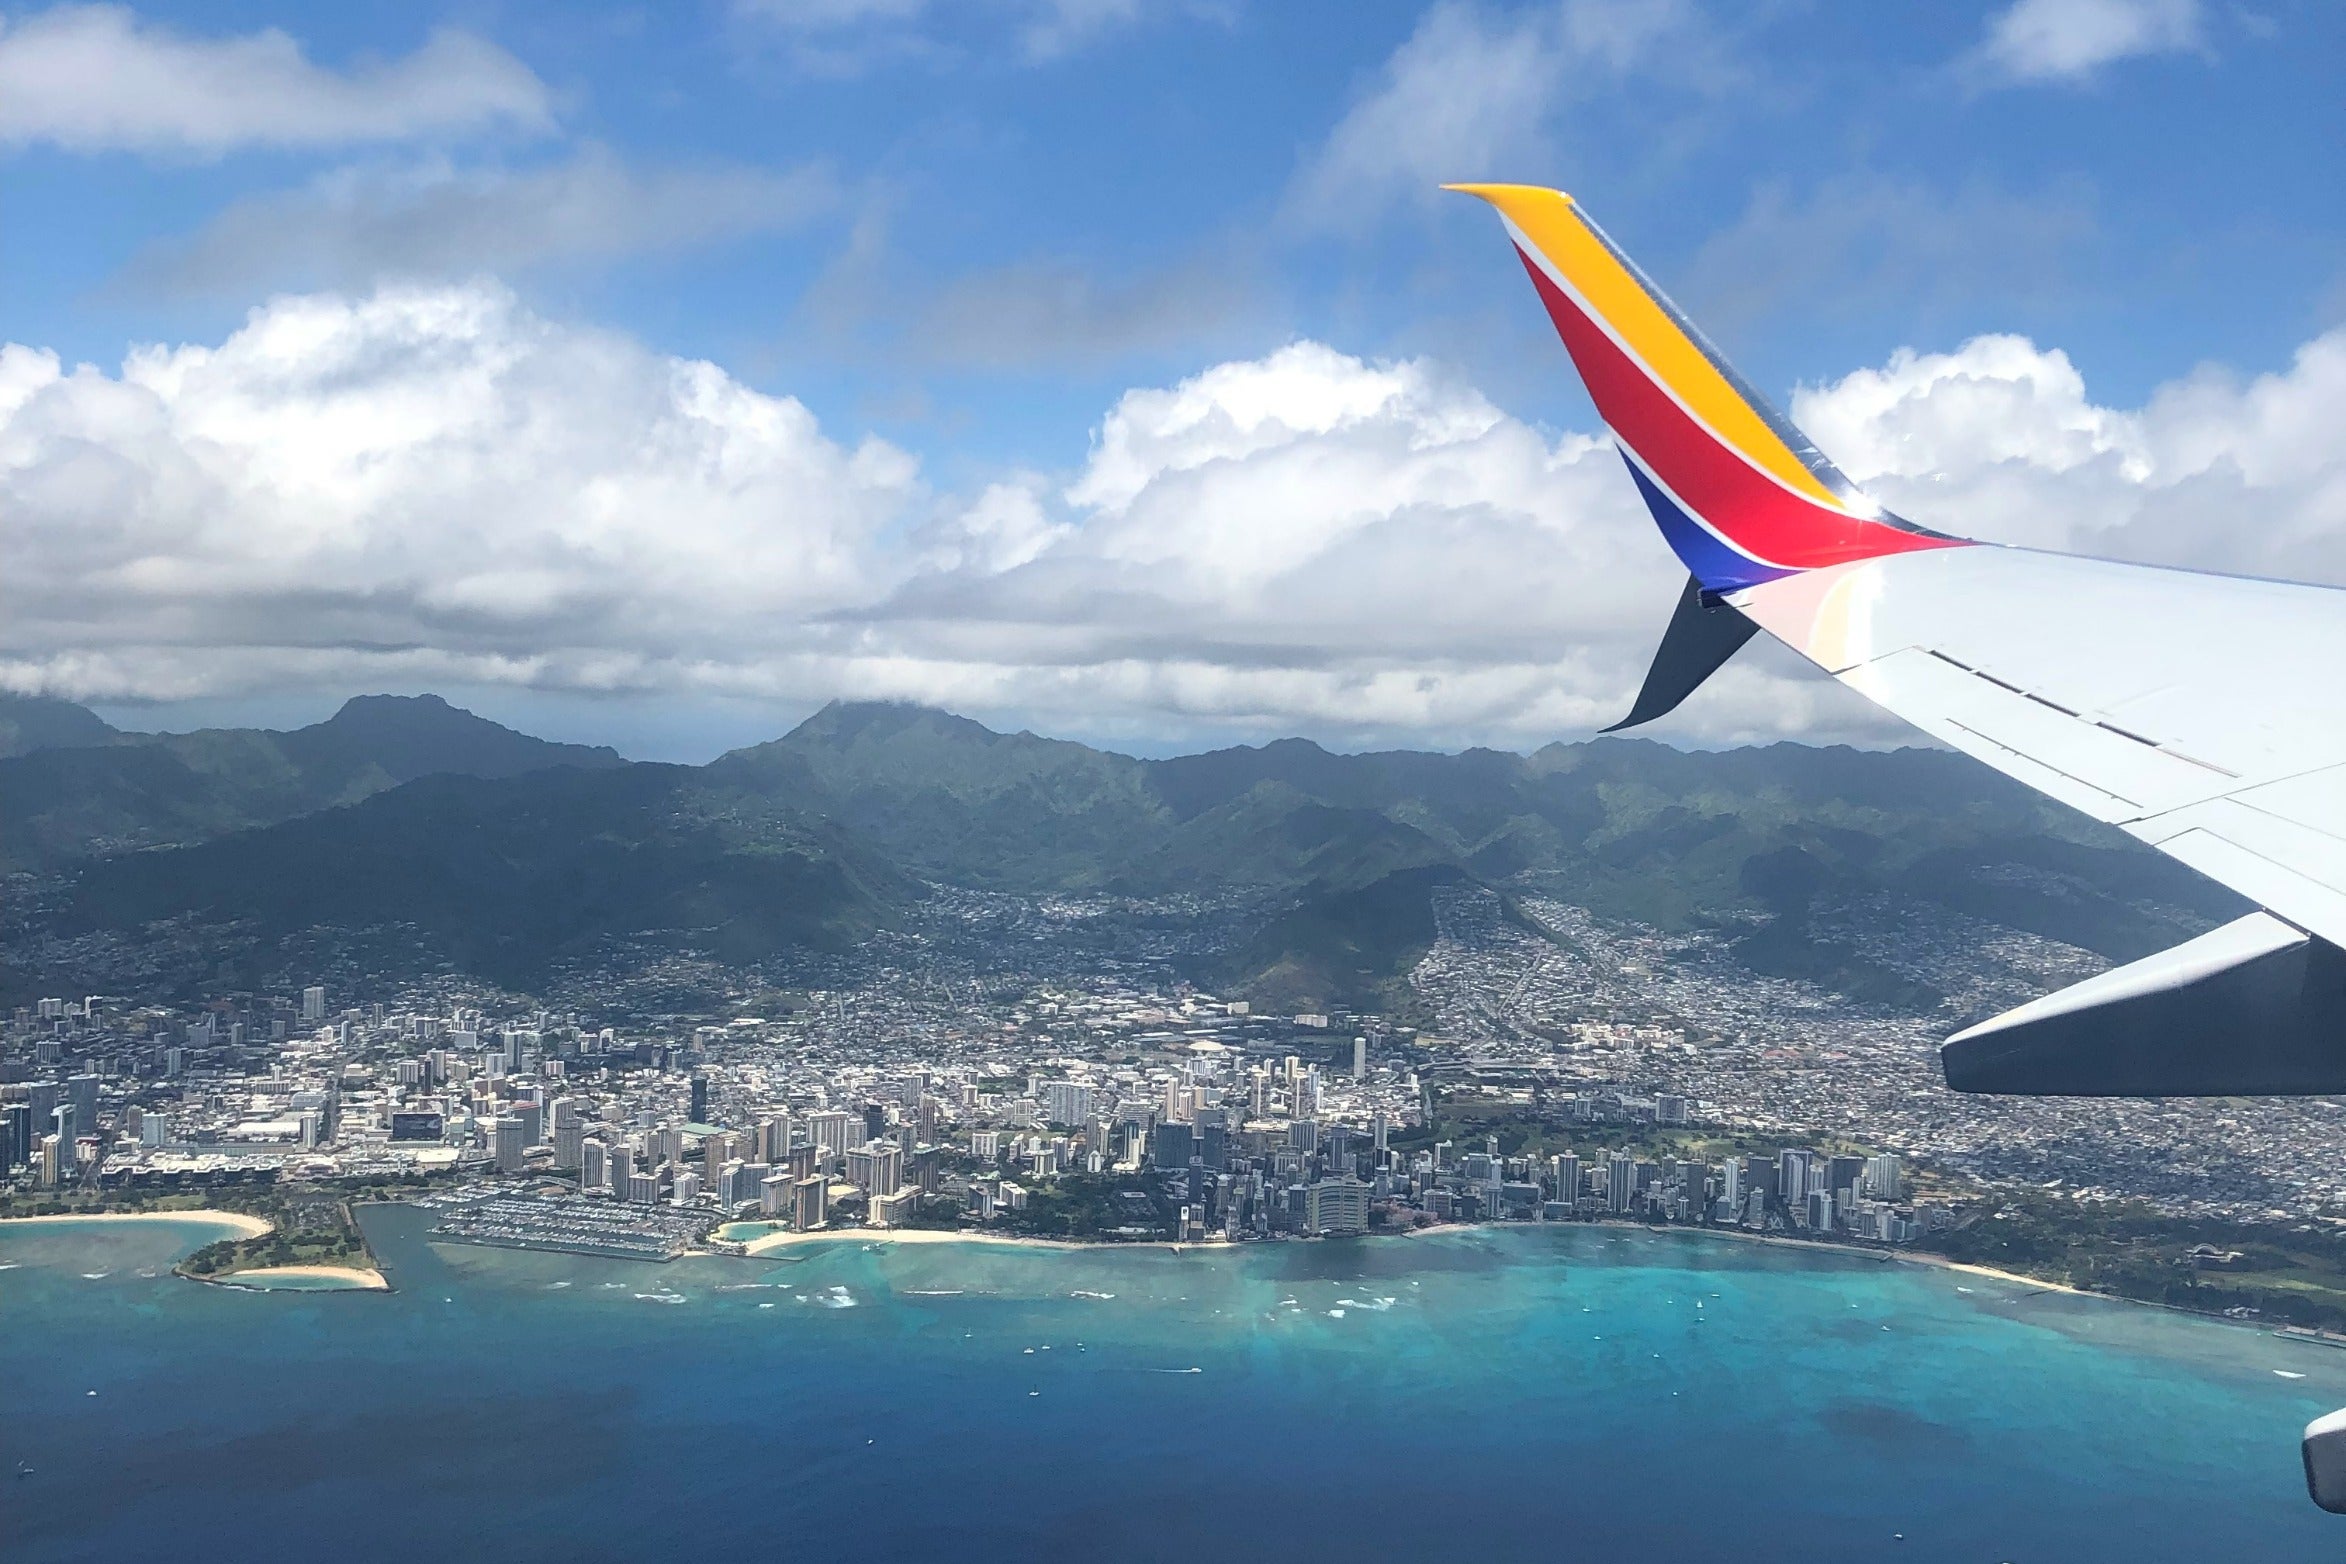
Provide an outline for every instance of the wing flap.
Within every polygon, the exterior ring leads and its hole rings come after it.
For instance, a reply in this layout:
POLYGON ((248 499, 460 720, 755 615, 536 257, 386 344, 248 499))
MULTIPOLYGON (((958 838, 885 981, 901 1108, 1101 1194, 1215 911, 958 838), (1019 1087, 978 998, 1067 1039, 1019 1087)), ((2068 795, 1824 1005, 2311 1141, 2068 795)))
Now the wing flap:
MULTIPOLYGON (((2271 818, 2255 819, 2256 813, 2222 801, 2183 812, 2182 828, 2151 842, 2157 849, 2279 914, 2288 921, 2336 943, 2346 944, 2346 893, 2336 887, 2346 883, 2346 874, 2318 835, 2271 818)), ((2172 817, 2158 828, 2167 829, 2178 822, 2172 817)))
POLYGON ((1912 646, 1851 668, 1840 676, 1852 688, 1952 745, 2106 822, 2123 822, 2215 796, 2238 784, 2220 772, 2186 761, 2031 693, 1968 668, 1938 651, 1912 646))

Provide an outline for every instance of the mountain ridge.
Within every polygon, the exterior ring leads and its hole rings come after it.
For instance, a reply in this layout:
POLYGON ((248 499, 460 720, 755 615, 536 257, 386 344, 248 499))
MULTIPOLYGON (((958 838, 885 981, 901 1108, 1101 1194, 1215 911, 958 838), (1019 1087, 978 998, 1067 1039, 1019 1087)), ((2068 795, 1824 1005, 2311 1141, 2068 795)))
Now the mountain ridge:
POLYGON ((451 705, 438 695, 353 697, 322 722, 291 730, 206 729, 183 733, 140 734, 118 731, 76 706, 106 731, 102 743, 42 746, 1 760, 0 867, 50 869, 80 858, 149 847, 188 845, 349 803, 435 773, 504 778, 556 766, 608 769, 628 764, 610 748, 554 743, 517 732, 451 705))
MULTIPOLYGON (((1944 751, 1778 745, 1702 753, 1621 737, 1508 751, 1336 753, 1300 738, 1150 761, 901 703, 833 702, 779 738, 695 767, 568 765, 477 778, 411 777, 306 759, 305 741, 265 746, 319 793, 332 782, 363 792, 158 852, 107 850, 79 870, 76 927, 241 915, 273 928, 395 912, 444 947, 518 982, 616 932, 692 927, 731 960, 857 936, 903 916, 929 883, 1012 894, 1208 895, 1271 909, 1195 976, 1297 1005, 1394 997, 1403 972, 1431 942, 1434 891, 1466 883, 1561 900, 1612 920, 1723 933, 1754 971, 1809 979, 1894 1005, 1929 1005, 1936 996, 1811 928, 1816 909, 1878 896, 2080 945, 2119 960, 2173 943, 2234 910, 2230 895, 2114 832, 1944 751), (559 916, 510 902, 505 883, 582 903, 559 916), (500 878, 490 884, 449 855, 467 842, 500 878), (338 886, 321 882, 315 863, 352 868, 338 886), (514 931, 501 941, 482 921, 496 908, 514 931)), ((138 798, 180 823, 214 796, 166 749, 116 745, 94 753, 139 755, 138 798)), ((439 711, 360 705, 351 725, 376 734, 439 711)), ((497 755, 519 762, 560 750, 499 728, 497 755)))

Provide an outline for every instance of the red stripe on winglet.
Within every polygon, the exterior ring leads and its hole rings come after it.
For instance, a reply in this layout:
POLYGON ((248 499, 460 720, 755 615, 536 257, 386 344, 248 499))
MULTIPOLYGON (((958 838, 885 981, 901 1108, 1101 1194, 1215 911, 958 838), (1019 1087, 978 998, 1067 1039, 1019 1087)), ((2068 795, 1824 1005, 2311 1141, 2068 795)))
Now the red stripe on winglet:
POLYGON ((1924 535, 1822 506, 1787 490, 1754 467, 1684 410, 1519 248, 1518 253, 1602 417, 1619 439, 1700 519, 1752 557, 1785 566, 1809 568, 1957 544, 1961 541, 1924 535))

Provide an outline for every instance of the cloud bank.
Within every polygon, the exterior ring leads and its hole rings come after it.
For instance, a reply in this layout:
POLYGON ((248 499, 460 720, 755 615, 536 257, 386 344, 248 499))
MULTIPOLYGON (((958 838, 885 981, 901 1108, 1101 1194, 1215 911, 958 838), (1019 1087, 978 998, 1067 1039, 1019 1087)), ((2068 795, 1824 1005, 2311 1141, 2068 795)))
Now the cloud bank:
MULTIPOLYGON (((140 349, 111 373, 15 345, 0 356, 0 569, 13 594, 0 634, 0 685, 87 698, 152 699, 439 684, 814 702, 836 695, 904 697, 1085 732, 1262 731, 1528 744, 1601 726, 1625 706, 1679 578, 1603 437, 1537 430, 1427 361, 1369 362, 1308 341, 1123 394, 1103 413, 1078 471, 1007 474, 973 494, 938 493, 904 450, 822 428, 805 405, 615 334, 546 320, 492 284, 277 299, 218 345, 140 349)), ((1797 395, 1793 413, 1846 469, 1916 520, 1983 537, 2318 580, 2346 580, 2346 457, 2331 436, 2346 405, 2346 329, 2308 342, 2288 369, 2245 381, 2211 370, 2164 387, 2139 409, 2098 405, 2066 356, 2015 337, 1980 337, 1947 354, 1908 353, 1797 395)), ((1763 658, 1741 661, 1684 710, 1681 737, 1894 736, 1833 687, 1763 658)))
POLYGON ((728 164, 640 165, 591 142, 566 158, 526 168, 460 167, 445 159, 334 169, 298 189, 250 196, 230 204, 193 234, 152 244, 130 264, 127 282, 168 294, 214 294, 248 299, 276 287, 364 287, 380 279, 488 272, 509 277, 547 266, 677 252, 800 227, 837 203, 837 182, 827 169, 815 165, 779 170, 728 164))
POLYGON ((116 151, 206 157, 248 147, 309 148, 388 142, 496 128, 538 132, 552 127, 550 93, 536 75, 514 57, 470 32, 441 28, 409 56, 340 72, 309 61, 297 40, 276 28, 225 38, 199 38, 140 21, 128 8, 111 5, 64 5, 13 20, 0 18, 0 145, 50 144, 74 152, 116 151))

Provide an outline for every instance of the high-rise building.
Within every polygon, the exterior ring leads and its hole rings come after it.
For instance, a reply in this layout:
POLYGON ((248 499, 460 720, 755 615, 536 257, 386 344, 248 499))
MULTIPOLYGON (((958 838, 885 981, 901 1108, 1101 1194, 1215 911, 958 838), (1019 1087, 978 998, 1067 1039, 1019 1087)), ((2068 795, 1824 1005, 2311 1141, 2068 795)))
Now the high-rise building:
POLYGON ((1778 1153, 1777 1164, 1776 1193, 1788 1209, 1798 1209, 1805 1199, 1808 1188, 1808 1178, 1812 1157, 1807 1150, 1785 1149, 1778 1153))
POLYGON ((493 1119, 491 1129, 495 1165, 500 1172, 517 1173, 523 1170, 526 1144, 523 1121, 519 1117, 508 1114, 493 1119))
POLYGON ((1319 1144, 1319 1127, 1316 1121, 1308 1118, 1298 1118, 1290 1122, 1288 1130, 1288 1144, 1290 1148, 1306 1156, 1317 1152, 1319 1144))
POLYGON ((874 1225, 885 1228, 896 1228, 906 1226, 917 1212, 921 1193, 915 1188, 907 1187, 871 1201, 871 1212, 874 1225))
POLYGON ((733 1135, 721 1131, 704 1136, 702 1143, 704 1184, 714 1187, 722 1170, 727 1163, 737 1160, 733 1135))
POLYGON ((659 1179, 655 1173, 639 1172, 628 1175, 625 1186, 626 1199, 631 1203, 647 1205, 656 1204, 658 1197, 659 1179))
POLYGON ((65 1181, 72 1156, 71 1143, 61 1141, 59 1136, 53 1133, 42 1137, 39 1145, 36 1176, 40 1187, 57 1188, 65 1181))
POLYGON ((1368 1042, 1366 1036, 1356 1036, 1353 1040, 1352 1067, 1352 1078, 1356 1081, 1364 1080, 1367 1074, 1368 1064, 1368 1042))
POLYGON ((301 1004, 301 1019, 305 1022, 318 1022, 325 1018, 325 991, 323 987, 314 985, 303 989, 301 1004))
POLYGON ((100 1079, 96 1074, 82 1073, 68 1078, 66 1097, 75 1110, 78 1132, 82 1134, 94 1133, 98 1125, 100 1079))
POLYGON ((786 1173, 771 1173, 760 1182, 759 1189, 760 1212, 764 1217, 772 1218, 783 1214, 789 1207, 792 1181, 786 1173))
POLYGON ((1624 1153, 1615 1153, 1608 1160, 1608 1212, 1615 1214, 1625 1214, 1631 1209, 1635 1190, 1636 1160, 1624 1153))
POLYGON ((609 1187, 608 1153, 604 1142, 598 1139, 581 1139, 578 1164, 581 1191, 598 1191, 609 1187))
POLYGON ((1826 1189, 1836 1193, 1855 1187, 1863 1177, 1866 1164, 1866 1158, 1852 1155, 1837 1155, 1829 1158, 1826 1189))
POLYGON ((786 1160, 792 1144, 790 1117, 786 1111, 771 1116, 759 1123, 757 1152, 759 1160, 778 1165, 786 1160))
POLYGON ((674 1176, 671 1188, 672 1203, 677 1206, 688 1206, 696 1199, 701 1187, 701 1181, 698 1175, 689 1169, 681 1169, 674 1176))
POLYGON ((771 1167, 764 1163, 736 1160, 727 1163, 720 1174, 718 1190, 719 1204, 729 1213, 759 1200, 762 1184, 772 1173, 771 1167))
POLYGON ((1155 1164, 1161 1170, 1187 1169, 1193 1150, 1193 1135, 1191 1125, 1184 1123, 1161 1123, 1156 1126, 1153 1136, 1152 1153, 1155 1164))
POLYGON ((1039 1083, 1038 1100, 1045 1123, 1066 1126, 1079 1126, 1094 1112, 1094 1091, 1088 1084, 1059 1080, 1046 1080, 1039 1083))
POLYGON ((585 1125, 577 1099, 567 1096, 556 1099, 551 1106, 554 1147, 553 1167, 559 1171, 577 1171, 580 1167, 585 1141, 585 1125))
POLYGON ((696 1073, 690 1079, 690 1122, 697 1124, 708 1124, 709 1100, 709 1080, 705 1074, 696 1073))
POLYGON ((1305 1221, 1310 1232, 1330 1236, 1365 1233, 1368 1223, 1368 1185, 1354 1179, 1333 1177, 1306 1187, 1305 1221))
POLYGON ((1569 1208, 1577 1205, 1582 1186, 1582 1165, 1579 1157, 1571 1152, 1554 1156, 1551 1160, 1556 1186, 1556 1198, 1569 1208))
POLYGON ((1863 1191, 1869 1197, 1876 1200, 1894 1202, 1902 1198, 1902 1171, 1899 1159, 1894 1155, 1883 1154, 1865 1159, 1862 1181, 1863 1191))
POLYGON ((522 1099, 512 1104, 511 1114, 519 1122, 523 1146, 535 1146, 544 1140, 544 1108, 539 1102, 529 1099, 522 1099))
POLYGON ((806 1121, 810 1142, 827 1162, 841 1158, 852 1145, 860 1145, 866 1137, 860 1116, 837 1110, 825 1110, 808 1115, 806 1121))
POLYGON ((32 1111, 28 1103, 10 1103, 0 1113, 0 1173, 27 1164, 33 1159, 34 1146, 32 1111))
POLYGON ((809 1231, 823 1226, 827 1218, 827 1180, 820 1175, 799 1179, 792 1188, 792 1226, 795 1231, 809 1231))
POLYGON ((903 1184, 903 1153, 893 1141, 874 1140, 845 1154, 847 1178, 869 1197, 877 1198, 893 1194, 903 1184))

